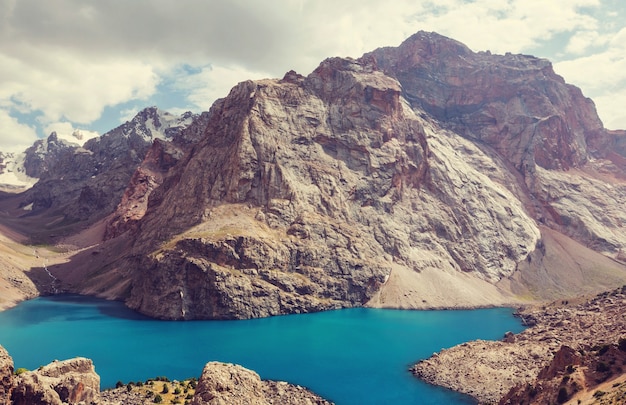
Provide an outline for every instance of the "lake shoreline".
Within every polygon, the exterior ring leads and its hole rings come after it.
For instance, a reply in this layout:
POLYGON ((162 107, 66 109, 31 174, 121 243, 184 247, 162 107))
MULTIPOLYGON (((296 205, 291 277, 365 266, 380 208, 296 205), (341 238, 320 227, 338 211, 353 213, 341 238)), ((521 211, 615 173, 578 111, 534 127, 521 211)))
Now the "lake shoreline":
POLYGON ((62 300, 57 296, 25 301, 17 310, 0 313, 0 324, 12 327, 0 329, 0 341, 14 356, 17 366, 36 369, 40 364, 55 358, 69 358, 79 355, 92 359, 102 377, 102 387, 112 386, 117 381, 142 381, 155 375, 166 375, 172 379, 182 379, 198 374, 205 361, 217 361, 239 364, 258 373, 262 379, 286 381, 309 388, 322 397, 331 399, 338 404, 410 403, 407 398, 433 398, 431 403, 470 403, 450 391, 430 386, 408 373, 408 366, 419 358, 426 358, 435 351, 477 338, 500 339, 506 330, 523 329, 518 319, 512 316, 514 310, 500 308, 476 310, 442 311, 405 311, 364 308, 353 308, 336 311, 245 320, 239 322, 221 321, 179 322, 175 321, 133 320, 131 316, 111 316, 118 311, 132 313, 120 303, 81 296, 79 300, 62 300), (117 348, 113 351, 104 350, 112 345, 117 348), (133 359, 132 367, 128 366, 128 359, 133 359), (387 387, 381 393, 377 387, 387 387))

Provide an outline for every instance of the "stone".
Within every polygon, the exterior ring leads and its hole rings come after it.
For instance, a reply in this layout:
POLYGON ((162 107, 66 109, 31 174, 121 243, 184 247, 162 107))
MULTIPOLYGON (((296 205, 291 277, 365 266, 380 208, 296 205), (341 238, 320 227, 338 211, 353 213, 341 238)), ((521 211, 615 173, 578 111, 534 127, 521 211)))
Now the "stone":
POLYGON ((99 400, 100 386, 100 377, 96 374, 94 366, 91 360, 83 358, 75 358, 70 360, 56 361, 37 370, 25 372, 16 377, 12 394, 11 403, 15 405, 46 405, 90 403, 99 400))
POLYGON ((257 373, 237 365, 217 362, 211 362, 206 364, 197 385, 196 392, 191 402, 192 405, 265 405, 274 404, 297 405, 330 405, 331 403, 302 387, 282 382, 261 380, 257 373))

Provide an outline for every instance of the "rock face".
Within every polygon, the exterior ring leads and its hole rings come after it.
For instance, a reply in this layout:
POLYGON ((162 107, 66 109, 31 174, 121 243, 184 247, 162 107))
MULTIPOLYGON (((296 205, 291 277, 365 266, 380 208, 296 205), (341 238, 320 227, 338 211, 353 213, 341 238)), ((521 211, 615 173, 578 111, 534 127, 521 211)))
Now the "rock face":
POLYGON ((418 32, 396 48, 384 48, 365 55, 374 59, 381 69, 401 82, 405 96, 413 105, 421 108, 462 135, 489 145, 524 175, 532 175, 536 165, 546 169, 566 169, 584 164, 588 157, 586 138, 603 130, 592 101, 584 97, 579 89, 565 83, 561 77, 555 74, 549 61, 522 55, 493 55, 483 52, 475 53, 461 43, 443 37, 435 33, 418 32))
POLYGON ((0 405, 10 405, 11 392, 13 384, 13 377, 14 367, 12 358, 10 356, 2 346, 0 346, 0 405))
POLYGON ((95 370, 91 360, 83 358, 76 358, 71 360, 61 361, 56 361, 35 371, 25 372, 16 377, 11 399, 13 405, 46 405, 90 403, 98 399, 100 391, 100 379, 95 370))
POLYGON ((192 405, 266 405, 273 404, 298 405, 330 405, 331 403, 303 388, 282 382, 268 381, 262 381, 257 373, 237 365, 214 362, 210 362, 204 368, 198 383, 195 394, 191 402, 192 405))

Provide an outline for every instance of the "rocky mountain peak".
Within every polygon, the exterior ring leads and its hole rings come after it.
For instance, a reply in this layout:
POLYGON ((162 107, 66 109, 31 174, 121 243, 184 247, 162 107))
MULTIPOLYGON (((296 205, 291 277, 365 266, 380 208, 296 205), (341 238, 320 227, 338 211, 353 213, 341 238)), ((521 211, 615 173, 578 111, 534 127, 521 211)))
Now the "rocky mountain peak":
POLYGON ((363 57, 375 60, 378 67, 401 83, 404 97, 414 106, 422 109, 461 135, 484 143, 492 147, 524 174, 533 171, 536 164, 545 169, 566 169, 584 164, 588 159, 586 139, 603 129, 592 101, 584 97, 579 89, 564 83, 563 79, 555 74, 549 61, 525 55, 493 55, 489 52, 476 53, 456 41, 437 34, 419 32, 395 48, 381 48, 363 57))
MULTIPOLYGON (((162 140, 170 142, 194 122, 196 115, 189 113, 176 116, 155 107, 148 107, 140 112, 131 120, 97 138, 90 139, 82 146, 65 142, 53 133, 48 139, 38 141, 26 151, 25 167, 39 167, 37 171, 31 173, 40 179, 34 186, 23 194, 20 205, 39 215, 61 215, 68 224, 91 223, 112 213, 118 204, 135 171, 139 167, 155 140, 162 140), (40 162, 39 166, 34 164, 40 162)), ((41 238, 60 229, 42 230, 41 238)), ((188 139, 193 139, 194 135, 188 135, 188 139)))

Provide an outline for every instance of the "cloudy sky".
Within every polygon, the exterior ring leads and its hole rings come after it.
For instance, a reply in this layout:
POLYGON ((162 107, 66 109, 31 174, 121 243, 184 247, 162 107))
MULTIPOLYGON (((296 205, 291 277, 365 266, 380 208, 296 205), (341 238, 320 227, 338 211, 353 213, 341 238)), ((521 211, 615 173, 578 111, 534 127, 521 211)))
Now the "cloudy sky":
POLYGON ((54 131, 66 137, 79 128, 86 137, 103 133, 129 119, 142 108, 153 105, 174 113, 206 111, 216 98, 225 96, 233 85, 242 80, 281 77, 291 68, 306 76, 324 59, 331 56, 357 56, 381 46, 396 46, 418 30, 434 31, 461 41, 475 51, 489 50, 493 53, 526 53, 550 59, 558 73, 594 100, 605 126, 612 129, 626 128, 626 3, 622 0, 47 0, 0 0, 0 151, 22 150, 33 141, 54 131))

